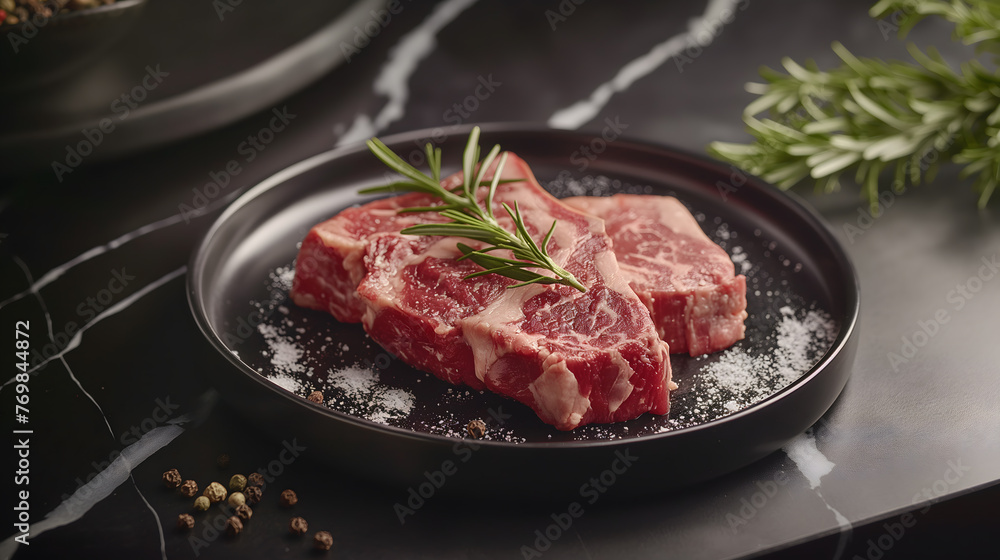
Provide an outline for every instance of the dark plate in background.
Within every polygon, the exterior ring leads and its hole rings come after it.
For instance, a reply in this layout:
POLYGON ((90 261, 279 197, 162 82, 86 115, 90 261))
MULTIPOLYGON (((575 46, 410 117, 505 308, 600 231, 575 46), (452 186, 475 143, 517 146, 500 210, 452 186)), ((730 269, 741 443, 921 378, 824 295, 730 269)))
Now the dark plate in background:
MULTIPOLYGON (((518 125, 484 126, 482 145, 497 143, 527 160, 541 183, 558 195, 628 192, 675 195, 690 207, 707 233, 728 251, 748 278, 747 337, 732 349, 705 357, 672 356, 674 378, 682 387, 672 394, 669 417, 646 415, 632 421, 560 432, 538 420, 529 408, 498 396, 454 387, 407 366, 372 343, 359 325, 343 325, 324 313, 296 308, 286 297, 298 244, 311 226, 366 198, 355 194, 359 188, 387 182, 384 168, 362 145, 326 152, 293 166, 246 193, 219 218, 193 256, 189 274, 189 298, 198 325, 231 365, 217 369, 217 384, 234 405, 279 438, 294 426, 323 460, 363 476, 403 486, 418 484, 449 461, 461 466, 449 480, 446 491, 514 496, 553 495, 576 492, 582 483, 611 467, 620 452, 639 458, 615 486, 616 493, 633 494, 686 486, 733 470, 769 454, 814 423, 832 404, 847 381, 853 361, 859 300, 856 275, 844 252, 817 216, 784 193, 721 164, 663 147, 620 140, 609 143, 585 133, 526 128, 518 125), (462 440, 465 423, 477 418, 487 421, 488 440, 462 440), (318 406, 303 399, 312 389, 322 389, 328 402, 318 406), (599 153, 595 159, 581 158, 583 145, 599 153)), ((470 127, 455 128, 439 145, 445 154, 445 173, 455 170, 470 127)), ((428 130, 384 138, 388 145, 406 158, 431 135, 428 130)))
MULTIPOLYGON (((385 0, 311 0, 291 3, 279 0, 246 2, 233 6, 226 2, 205 2, 197 0, 150 1, 121 41, 80 72, 27 90, 0 92, 0 101, 9 109, 0 116, 0 165, 11 171, 65 160, 67 148, 87 139, 80 131, 96 129, 102 119, 109 118, 115 129, 101 137, 87 160, 110 158, 217 128, 279 102, 324 74, 344 60, 341 41, 352 42, 356 26, 363 27, 385 0), (139 86, 140 90, 130 106, 120 99, 139 86), (143 79, 152 89, 142 89, 143 79)), ((39 28, 35 37, 20 47, 16 60, 28 60, 46 47, 45 35, 60 32, 55 24, 39 28)))

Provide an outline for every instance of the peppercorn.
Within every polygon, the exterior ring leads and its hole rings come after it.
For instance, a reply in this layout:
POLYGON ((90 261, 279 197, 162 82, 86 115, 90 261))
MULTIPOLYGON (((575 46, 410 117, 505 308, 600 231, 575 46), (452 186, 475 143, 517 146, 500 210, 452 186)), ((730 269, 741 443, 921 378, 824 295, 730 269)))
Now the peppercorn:
POLYGON ((243 491, 246 485, 247 479, 243 475, 239 474, 234 474, 231 478, 229 482, 229 490, 232 492, 239 492, 243 491))
POLYGON ((244 494, 240 492, 233 492, 228 499, 228 503, 231 507, 235 508, 246 503, 246 500, 244 494))
POLYGON ((318 391, 314 391, 308 395, 307 399, 312 402, 319 404, 323 403, 324 399, 322 392, 318 391))
POLYGON ((209 499, 212 503, 216 503, 225 500, 227 493, 226 488, 217 482, 211 482, 204 492, 203 495, 209 499))
POLYGON ((285 507, 289 507, 295 505, 298 501, 296 493, 293 490, 287 489, 281 492, 280 499, 280 504, 285 507))
POLYGON ((178 487, 181 483, 181 478, 180 474, 178 470, 174 468, 167 471, 162 474, 162 479, 167 488, 173 489, 178 487))
POLYGON ((241 520, 236 516, 232 516, 227 519, 226 524, 226 530, 228 535, 233 537, 241 533, 243 529, 243 525, 241 520))
POLYGON ((240 505, 235 508, 235 513, 243 522, 248 521, 252 517, 253 513, 252 509, 245 503, 240 505))
POLYGON ((324 551, 329 551, 333 544, 333 539, 331 534, 326 531, 318 531, 314 537, 314 545, 316 549, 324 551))
POLYGON ((486 427, 485 422, 479 419, 476 419, 469 422, 467 426, 467 430, 470 436, 475 439, 480 439, 485 435, 486 427))
POLYGON ((304 518, 300 517, 293 517, 290 521, 289 527, 292 534, 298 535, 302 535, 308 532, 308 523, 304 518))
POLYGON ((195 523, 194 518, 190 515, 185 513, 179 515, 177 521, 177 525, 178 529, 185 530, 189 530, 193 528, 195 523))
POLYGON ((262 492, 260 488, 255 486, 248 486, 244 491, 244 495, 247 503, 254 505, 260 502, 262 498, 262 492))
POLYGON ((179 492, 186 497, 193 497, 197 494, 199 489, 197 483, 193 480, 186 480, 179 488, 179 492))
POLYGON ((219 468, 223 469, 227 469, 230 464, 230 456, 224 453, 219 455, 217 459, 217 464, 219 468))
POLYGON ((261 474, 256 472, 250 474, 247 479, 247 485, 249 486, 262 487, 264 484, 264 480, 261 474))
POLYGON ((199 511, 207 511, 211 504, 210 500, 205 496, 199 496, 194 503, 194 508, 199 511))

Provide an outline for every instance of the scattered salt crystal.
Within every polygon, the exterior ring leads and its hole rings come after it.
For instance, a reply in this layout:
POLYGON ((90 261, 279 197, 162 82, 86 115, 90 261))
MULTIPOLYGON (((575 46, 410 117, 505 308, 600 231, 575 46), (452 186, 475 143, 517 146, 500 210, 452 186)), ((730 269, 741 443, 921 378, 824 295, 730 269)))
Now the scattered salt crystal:
POLYGON ((275 326, 262 323, 258 325, 258 331, 262 334, 270 350, 271 363, 277 373, 281 374, 300 373, 307 369, 300 361, 304 354, 303 350, 291 339, 280 334, 275 326))

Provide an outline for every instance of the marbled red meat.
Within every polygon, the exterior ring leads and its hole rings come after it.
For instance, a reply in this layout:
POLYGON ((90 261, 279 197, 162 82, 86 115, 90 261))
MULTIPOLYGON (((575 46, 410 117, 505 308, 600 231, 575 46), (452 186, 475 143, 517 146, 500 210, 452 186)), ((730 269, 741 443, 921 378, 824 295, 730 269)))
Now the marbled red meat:
POLYGON ((726 252, 705 235, 694 218, 680 202, 673 197, 619 194, 609 197, 575 197, 563 199, 564 203, 604 219, 620 267, 630 285, 649 310, 660 336, 668 343, 672 354, 685 352, 695 356, 724 349, 743 338, 746 314, 746 281, 744 275, 735 275, 734 265, 726 252))
MULTIPOLYGON (((506 179, 524 179, 499 186, 494 211, 506 228, 512 225, 499 204, 517 201, 529 232, 540 242, 554 218, 559 224, 548 248, 551 256, 587 288, 585 294, 563 285, 537 285, 508 289, 515 281, 492 274, 466 280, 465 275, 481 269, 472 262, 458 260, 457 241, 474 244, 459 238, 401 235, 399 230, 411 224, 443 220, 436 212, 397 214, 400 207, 435 205, 435 200, 423 194, 409 194, 377 201, 345 211, 313 228, 304 240, 298 257, 292 295, 298 305, 328 311, 343 322, 360 321, 373 340, 411 365, 452 383, 487 389, 529 405, 542 420, 564 431, 589 423, 606 423, 632 419, 646 412, 666 414, 669 406, 670 368, 667 345, 661 340, 646 308, 623 278, 601 220, 568 207, 542 189, 525 163, 511 153, 501 176, 506 179)), ((445 179, 446 187, 460 184, 461 176, 445 179)))

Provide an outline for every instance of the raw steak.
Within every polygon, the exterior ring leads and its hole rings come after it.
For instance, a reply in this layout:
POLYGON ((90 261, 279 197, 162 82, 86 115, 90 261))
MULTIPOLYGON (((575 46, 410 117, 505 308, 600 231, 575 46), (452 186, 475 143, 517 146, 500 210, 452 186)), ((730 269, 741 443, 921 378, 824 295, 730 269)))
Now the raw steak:
MULTIPOLYGON (((668 348, 658 335, 647 310, 628 285, 620 271, 601 220, 565 206, 538 185, 526 163, 510 153, 502 176, 524 180, 499 186, 494 209, 504 228, 512 225, 499 203, 517 201, 529 232, 539 242, 555 218, 559 222, 548 248, 551 256, 588 288, 585 293, 560 285, 535 285, 508 290, 515 281, 492 274, 465 280, 466 275, 481 269, 471 261, 458 261, 457 241, 475 244, 459 238, 401 235, 400 228, 416 223, 444 220, 436 213, 396 214, 398 207, 435 205, 435 199, 416 193, 380 200, 348 210, 312 228, 300 248, 292 294, 296 304, 331 312, 342 321, 361 321, 372 338, 404 361, 450 382, 493 391, 529 405, 542 420, 564 431, 589 423, 606 423, 632 419, 644 413, 665 414, 668 410, 668 391, 671 386, 668 348)), ((453 176, 444 181, 447 187, 461 183, 461 177, 453 176)))
POLYGON ((681 203, 673 197, 619 194, 609 197, 574 197, 563 199, 564 203, 604 219, 620 267, 630 285, 649 310, 660 335, 668 344, 672 353, 686 352, 695 356, 724 349, 743 338, 746 314, 746 278, 742 275, 734 275, 734 266, 727 253, 706 236, 694 218, 681 203))

